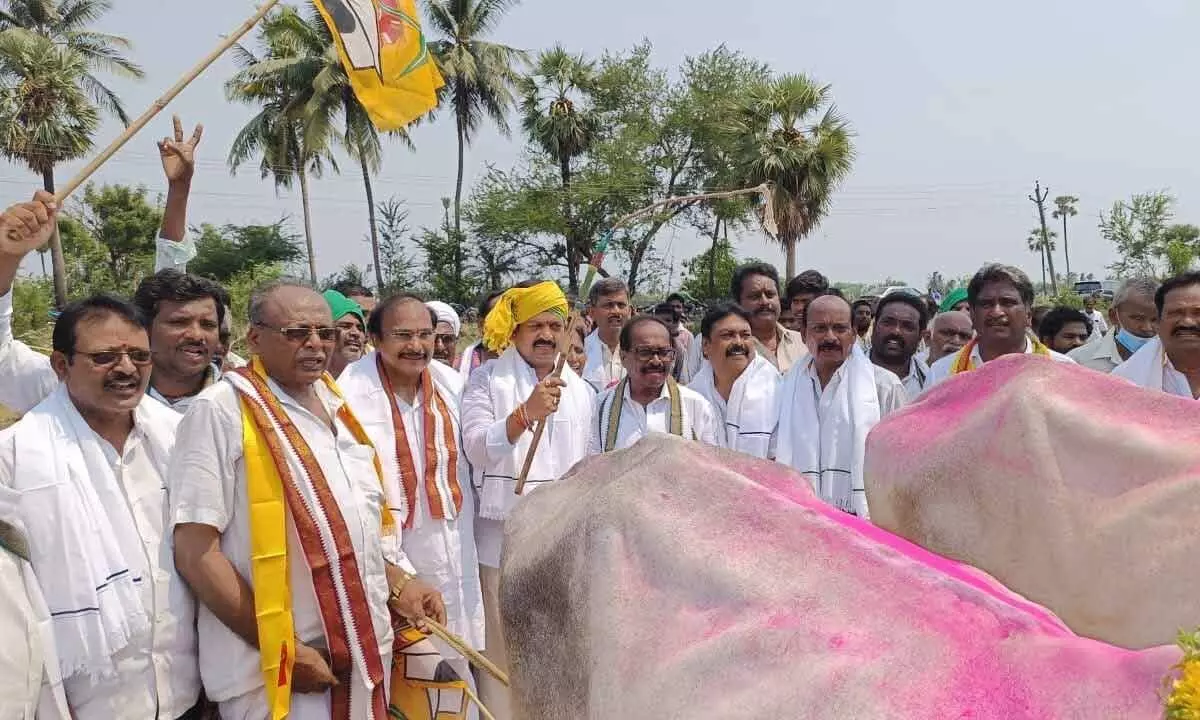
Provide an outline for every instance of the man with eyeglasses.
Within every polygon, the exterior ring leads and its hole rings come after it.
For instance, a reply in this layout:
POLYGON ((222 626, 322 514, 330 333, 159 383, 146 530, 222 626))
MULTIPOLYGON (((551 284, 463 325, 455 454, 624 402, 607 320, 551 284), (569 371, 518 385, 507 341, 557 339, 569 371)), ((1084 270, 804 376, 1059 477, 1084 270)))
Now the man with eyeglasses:
POLYGON ((976 273, 967 286, 967 300, 976 336, 958 352, 943 358, 931 366, 927 387, 932 387, 956 375, 977 369, 987 362, 1007 354, 1028 354, 1041 356, 1057 362, 1074 363, 1070 358, 1052 350, 1031 334, 1031 317, 1034 298, 1033 284, 1025 273, 1016 267, 998 264, 988 264, 976 273))
POLYGON ((419 627, 426 616, 445 622, 441 595, 419 578, 401 548, 401 522, 388 509, 375 450, 326 369, 340 334, 325 298, 302 284, 282 281, 257 290, 250 299, 247 341, 252 353, 251 366, 229 373, 195 402, 182 421, 168 477, 175 563, 199 600, 200 666, 208 696, 219 703, 222 718, 265 718, 282 708, 297 720, 349 716, 350 708, 360 708, 357 717, 386 715, 385 678, 389 672, 394 638, 389 608, 419 627))
POLYGON ((908 397, 913 400, 925 390, 930 369, 916 357, 928 320, 928 306, 919 296, 898 290, 880 299, 876 307, 870 346, 868 354, 872 363, 893 373, 902 380, 908 397))
POLYGON ((588 336, 585 347, 588 357, 583 378, 594 386, 597 391, 603 391, 622 379, 627 372, 622 363, 622 354, 619 349, 619 338, 623 325, 631 316, 632 312, 627 285, 620 279, 611 277, 598 280, 589 291, 588 309, 596 329, 588 336))
MULTIPOLYGON (((368 324, 374 351, 347 368, 339 380, 347 401, 356 411, 381 460, 386 498, 403 530, 401 546, 417 573, 440 592, 445 603, 449 629, 475 649, 484 648, 484 615, 473 526, 474 504, 468 465, 460 443, 460 398, 464 384, 454 366, 433 361, 437 335, 435 310, 415 296, 403 294, 388 298, 375 308, 368 324)), ((461 654, 437 640, 441 654, 462 679, 473 684, 469 663, 461 654)))
MULTIPOLYGON (((510 288, 497 301, 484 323, 484 343, 500 356, 472 373, 462 399, 462 429, 464 450, 475 471, 474 483, 479 503, 475 531, 485 612, 485 656, 503 670, 507 668, 507 652, 500 612, 500 569, 505 521, 521 498, 514 490, 531 447, 535 424, 545 422, 545 430, 528 472, 525 494, 558 479, 587 454, 596 393, 567 366, 559 378, 552 375, 561 350, 565 345, 569 302, 559 286, 551 280, 510 288)), ((480 698, 498 720, 512 717, 508 689, 486 674, 480 677, 480 698)))
POLYGON ((334 323, 339 332, 334 350, 330 356, 328 371, 333 378, 339 379, 346 367, 362 358, 366 349, 367 336, 364 310, 356 303, 335 290, 327 290, 322 295, 330 308, 334 323))
POLYGON ((718 447, 716 422, 712 407, 704 396, 677 383, 671 374, 676 355, 668 325, 654 315, 642 315, 632 319, 622 328, 619 338, 623 366, 628 370, 626 377, 600 396, 589 451, 593 455, 630 447, 650 433, 666 433, 718 447))
POLYGON ((25 528, 29 560, 44 599, 58 667, 47 668, 49 678, 61 678, 72 716, 81 719, 199 718, 200 682, 194 600, 176 570, 164 524, 169 459, 175 445, 179 415, 146 395, 152 368, 151 346, 138 309, 128 302, 107 294, 70 303, 56 320, 51 363, 61 382, 46 399, 0 436, 0 483, 20 494, 19 519, 25 528))
POLYGON ((457 362, 457 345, 461 328, 461 320, 458 314, 449 304, 439 301, 431 301, 426 303, 427 307, 434 313, 436 319, 434 340, 433 359, 450 367, 455 367, 457 362))
POLYGON ((863 473, 867 434, 882 418, 906 404, 907 398, 903 384, 894 373, 871 363, 859 344, 850 304, 842 297, 826 295, 812 300, 806 311, 806 339, 809 355, 786 374, 779 390, 779 419, 776 444, 776 460, 802 473, 811 483, 815 493, 826 502, 846 512, 865 519, 869 518, 863 473))
POLYGON ((706 362, 688 388, 709 400, 717 423, 717 438, 720 446, 762 458, 775 458, 774 434, 777 421, 776 395, 781 378, 779 372, 756 351, 750 324, 750 315, 737 304, 722 303, 709 310, 701 322, 701 333, 706 362))

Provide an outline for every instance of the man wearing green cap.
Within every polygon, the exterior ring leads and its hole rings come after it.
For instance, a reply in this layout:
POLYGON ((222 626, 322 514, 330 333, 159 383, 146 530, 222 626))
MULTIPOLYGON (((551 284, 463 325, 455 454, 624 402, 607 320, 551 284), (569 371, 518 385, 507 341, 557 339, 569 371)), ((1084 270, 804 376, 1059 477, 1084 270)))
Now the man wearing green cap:
POLYGON ((969 312, 970 306, 968 300, 968 291, 966 287, 961 287, 955 289, 946 295, 939 307, 939 311, 943 313, 953 311, 969 312))
POLYGON ((322 294, 331 310, 335 325, 340 331, 334 352, 330 356, 328 371, 336 380, 346 367, 362 358, 366 348, 365 315, 361 306, 336 290, 329 290, 322 294))

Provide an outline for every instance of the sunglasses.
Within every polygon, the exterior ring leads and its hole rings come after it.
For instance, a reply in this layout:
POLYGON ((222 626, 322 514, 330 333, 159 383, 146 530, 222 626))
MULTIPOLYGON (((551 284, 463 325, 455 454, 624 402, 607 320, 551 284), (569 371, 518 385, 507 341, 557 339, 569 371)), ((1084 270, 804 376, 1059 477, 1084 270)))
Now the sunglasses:
POLYGON ((669 362, 674 360, 676 356, 676 350, 669 348, 638 347, 632 351, 636 358, 642 362, 647 362, 656 357, 660 357, 664 360, 669 362))
POLYGON ((101 368, 114 366, 124 357, 128 357, 131 363, 136 366, 148 366, 151 362, 151 352, 147 350, 130 350, 125 351, 79 352, 75 354, 89 358, 93 365, 101 368))
POLYGON ((278 333, 290 342, 296 344, 304 343, 315 333, 320 341, 324 343, 335 343, 340 336, 341 328, 328 326, 314 327, 287 327, 279 328, 261 323, 256 323, 257 326, 278 333))

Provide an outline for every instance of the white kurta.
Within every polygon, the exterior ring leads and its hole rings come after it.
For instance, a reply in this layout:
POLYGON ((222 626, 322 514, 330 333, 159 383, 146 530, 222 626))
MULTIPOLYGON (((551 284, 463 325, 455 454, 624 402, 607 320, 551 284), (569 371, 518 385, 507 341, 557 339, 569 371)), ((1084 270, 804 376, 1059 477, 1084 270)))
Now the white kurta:
MULTIPOLYGON (((174 439, 177 416, 146 397, 136 411, 134 428, 120 453, 94 433, 80 441, 98 444, 101 454, 80 453, 90 477, 95 478, 107 470, 115 476, 144 557, 136 558, 149 576, 137 585, 142 606, 150 618, 150 635, 135 637, 112 657, 115 677, 93 678, 81 673, 67 678, 64 685, 71 711, 78 720, 137 720, 145 718, 176 718, 191 708, 200 696, 194 598, 175 568, 172 544, 165 536, 166 496, 166 457, 158 457, 147 434, 147 426, 174 439), (90 464, 102 457, 107 469, 90 464)), ((17 479, 31 475, 17 464, 17 442, 24 424, 38 420, 40 408, 0 435, 0 484, 11 488, 17 479)), ((57 504, 34 488, 24 490, 20 512, 42 516, 57 504)), ((27 517, 31 543, 58 541, 52 529, 41 533, 27 517)), ((70 572, 70 568, 35 566, 35 574, 70 572)), ((51 442, 62 442, 57 438, 47 438, 51 442)), ((62 452, 57 444, 52 451, 62 452)))
POLYGON ((911 361, 908 374, 901 379, 907 396, 910 401, 914 400, 920 396, 929 385, 930 368, 920 359, 914 356, 911 361))
MULTIPOLYGON (((237 391, 227 382, 220 382, 202 393, 182 420, 168 478, 171 524, 196 523, 212 526, 221 533, 220 550, 252 589, 250 526, 240 401, 237 391)), ((273 380, 267 384, 314 454, 347 527, 366 594, 379 647, 389 659, 393 639, 387 602, 389 595, 385 558, 411 573, 416 571, 401 555, 387 557, 380 531, 383 493, 374 465, 372 448, 357 443, 350 431, 337 416, 341 403, 321 382, 315 386, 330 417, 335 419, 336 434, 321 420, 289 397, 273 380)), ((263 718, 267 713, 259 654, 201 604, 198 615, 200 670, 209 699, 219 702, 222 719, 263 718)), ((288 544, 290 588, 296 638, 305 645, 329 647, 310 574, 296 533, 289 533, 288 544)), ((293 694, 290 718, 294 720, 329 720, 329 694, 293 694)))
POLYGON ((12 328, 13 299, 11 291, 0 297, 0 404, 19 415, 27 412, 47 397, 58 384, 58 379, 51 366, 49 357, 33 350, 13 337, 12 328))
MULTIPOLYGON (((392 397, 402 421, 417 480, 413 526, 402 531, 402 548, 420 577, 430 583, 442 594, 446 608, 449 629, 477 650, 484 647, 484 619, 474 532, 474 502, 469 465, 462 447, 459 417, 459 400, 462 390, 462 383, 457 371, 440 364, 430 364, 435 390, 440 393, 450 410, 458 445, 457 478, 463 494, 462 508, 457 518, 433 519, 425 481, 424 411, 427 400, 421 390, 411 406, 398 396, 392 397)), ((393 516, 398 524, 405 522, 398 501, 391 497, 391 488, 402 493, 403 483, 399 476, 396 454, 396 438, 390 409, 376 370, 377 355, 373 352, 347 368, 339 384, 346 398, 380 455, 393 516)), ((447 646, 438 645, 447 659, 456 659, 460 655, 447 646)))
MULTIPOLYGON (((652 433, 669 434, 671 425, 671 403, 668 387, 665 383, 658 397, 645 406, 631 398, 628 384, 626 383, 614 450, 624 449, 632 446, 644 437, 652 433)), ((684 386, 678 386, 682 413, 681 421, 684 439, 698 441, 709 446, 721 446, 717 436, 717 424, 712 406, 704 396, 684 386)), ((593 456, 604 452, 610 409, 616 398, 617 387, 613 387, 601 394, 598 401, 596 418, 593 422, 588 454, 593 456)))
POLYGON ((1147 343, 1127 360, 1111 372, 1113 376, 1127 380, 1147 389, 1156 390, 1187 399, 1195 399, 1186 376, 1177 370, 1164 350, 1160 339, 1156 337, 1147 343))
MULTIPOLYGON (((925 389, 931 388, 951 377, 951 370, 960 353, 956 352, 942 358, 931 366, 925 389)), ((970 366, 972 370, 977 369, 984 364, 978 344, 977 342, 972 348, 970 359, 970 366)), ((1057 362, 1074 363, 1075 361, 1066 355, 1050 350, 1049 358, 1057 362)), ((1027 339, 1025 354, 1034 354, 1034 345, 1032 340, 1027 339)))
POLYGON ((711 365, 706 361, 688 388, 702 394, 713 408, 718 430, 717 434, 720 446, 763 458, 775 458, 775 431, 778 419, 777 392, 782 379, 775 367, 756 354, 751 362, 734 382, 727 402, 716 389, 716 379, 711 365))
POLYGON ((625 377, 626 372, 623 366, 619 349, 615 351, 607 346, 600 338, 597 331, 593 331, 585 340, 585 350, 587 359, 582 378, 587 381, 598 391, 602 392, 625 377))

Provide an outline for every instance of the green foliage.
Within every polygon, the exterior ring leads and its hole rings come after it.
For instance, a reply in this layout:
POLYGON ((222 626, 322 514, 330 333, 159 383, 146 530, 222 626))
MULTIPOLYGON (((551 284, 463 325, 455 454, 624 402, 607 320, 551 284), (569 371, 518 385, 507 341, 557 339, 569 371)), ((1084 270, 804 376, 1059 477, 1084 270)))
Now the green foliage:
POLYGON ((1165 245, 1167 228, 1174 214, 1174 198, 1163 192, 1134 195, 1129 202, 1117 201, 1106 217, 1102 212, 1099 228, 1103 238, 1114 245, 1119 257, 1117 262, 1109 266, 1116 277, 1158 277, 1162 269, 1157 261, 1167 253, 1165 245))
POLYGON ((407 250, 405 240, 409 233, 407 222, 409 214, 402 201, 392 198, 381 203, 377 208, 377 218, 380 258, 380 271, 384 284, 379 290, 380 294, 385 296, 398 292, 415 290, 418 284, 418 262, 407 250))
POLYGON ((233 350, 244 357, 248 356, 245 340, 247 325, 249 301, 252 292, 261 285, 283 277, 285 273, 283 267, 276 265, 261 265, 249 268, 223 283, 231 298, 233 350))
POLYGON ((188 271, 224 283, 241 274, 252 273, 253 269, 267 265, 291 265, 303 261, 304 253, 300 246, 301 238, 288 227, 285 220, 281 219, 275 223, 267 225, 230 225, 218 226, 207 224, 191 230, 199 236, 197 240, 197 255, 189 264, 188 271))
POLYGON ((1164 262, 1167 275, 1177 275, 1190 271, 1200 255, 1200 228, 1190 224, 1177 224, 1167 227, 1163 234, 1161 246, 1155 249, 1155 255, 1164 262))
POLYGON ((757 258, 739 258, 728 239, 720 239, 715 245, 699 255, 683 262, 685 276, 679 290, 704 303, 710 303, 727 299, 734 271, 739 265, 762 261, 757 258), (715 249, 715 267, 713 263, 715 249))
POLYGON ((49 347, 49 329, 51 322, 49 313, 54 306, 52 282, 46 278, 17 279, 13 286, 13 302, 12 331, 14 336, 30 345, 44 349, 49 347))
POLYGON ((423 252, 425 260, 424 267, 425 284, 428 296, 448 303, 470 306, 476 298, 477 290, 472 278, 465 271, 463 260, 463 245, 462 236, 449 227, 439 230, 426 229, 413 239, 423 252))

